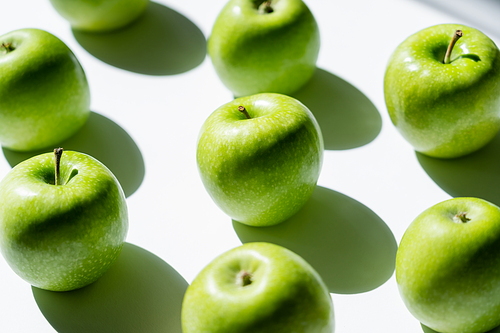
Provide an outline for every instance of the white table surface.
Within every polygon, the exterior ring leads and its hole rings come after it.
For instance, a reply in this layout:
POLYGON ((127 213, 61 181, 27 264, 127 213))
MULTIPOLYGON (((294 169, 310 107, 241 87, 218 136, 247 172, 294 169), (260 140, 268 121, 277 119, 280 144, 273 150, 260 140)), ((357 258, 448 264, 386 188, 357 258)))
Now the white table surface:
MULTIPOLYGON (((212 201, 201 183, 196 167, 195 154, 198 131, 210 113, 233 97, 219 80, 208 57, 204 58, 205 44, 203 36, 208 37, 215 19, 226 0, 190 1, 157 0, 139 26, 110 39, 73 34, 68 23, 54 11, 48 0, 0 1, 0 35, 16 29, 31 27, 43 29, 56 35, 73 50, 87 74, 92 96, 91 108, 94 112, 84 130, 66 143, 65 149, 79 149, 101 159, 119 178, 128 196, 130 226, 126 246, 117 264, 97 283, 73 293, 53 293, 36 290, 13 273, 4 260, 0 258, 0 331, 9 333, 142 332, 180 333, 180 306, 185 289, 203 267, 220 254, 247 241, 272 241, 287 246, 307 258, 323 276, 331 292, 335 308, 337 333, 377 332, 398 333, 428 332, 406 309, 399 296, 393 270, 396 247, 408 225, 423 210, 453 196, 478 196, 500 204, 500 196, 496 191, 500 182, 499 165, 500 136, 484 150, 470 157, 452 161, 438 161, 418 156, 391 124, 383 99, 383 78, 388 58, 397 45, 410 35, 429 26, 442 23, 461 23, 478 26, 499 44, 500 30, 469 11, 445 13, 447 0, 435 6, 424 0, 335 1, 311 0, 307 2, 320 26, 322 44, 318 62, 319 70, 309 85, 296 95, 315 113, 325 136, 326 149, 318 189, 298 217, 274 229, 250 229, 233 223, 212 201), (155 54, 171 59, 163 64, 155 54)), ((28 156, 3 150, 0 159, 0 177, 5 176, 14 164, 28 156)), ((498 11, 498 2, 483 0, 482 5, 498 11)), ((492 13, 485 9, 485 17, 492 13)))

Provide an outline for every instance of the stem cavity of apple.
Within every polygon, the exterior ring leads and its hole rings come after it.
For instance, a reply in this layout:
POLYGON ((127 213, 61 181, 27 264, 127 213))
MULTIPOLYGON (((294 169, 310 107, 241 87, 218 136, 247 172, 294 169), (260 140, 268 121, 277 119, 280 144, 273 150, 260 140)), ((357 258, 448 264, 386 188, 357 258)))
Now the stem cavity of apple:
POLYGON ((0 48, 5 49, 5 52, 6 54, 13 51, 14 50, 14 46, 13 48, 12 43, 2 43, 0 46, 0 48))
POLYGON ((252 274, 244 270, 243 270, 239 272, 236 278, 236 284, 242 287, 244 287, 251 284, 252 282, 252 274))
POLYGON ((61 184, 60 169, 60 163, 63 151, 63 148, 56 148, 55 150, 54 148, 55 162, 55 185, 63 185, 61 184))
POLYGON ((461 212, 457 214, 456 214, 453 219, 455 223, 466 223, 471 220, 471 219, 466 216, 468 214, 465 212, 461 212))
POLYGON ((258 10, 259 14, 268 14, 273 12, 274 10, 272 6, 272 2, 271 0, 267 0, 265 1, 259 5, 258 10))
POLYGON ((443 63, 445 64, 449 64, 451 61, 451 54, 454 46, 459 39, 463 36, 463 32, 460 30, 456 30, 449 45, 446 53, 444 59, 443 63))
POLYGON ((246 109, 244 108, 246 107, 240 106, 238 107, 238 111, 239 111, 245 115, 247 119, 251 119, 251 118, 246 109))

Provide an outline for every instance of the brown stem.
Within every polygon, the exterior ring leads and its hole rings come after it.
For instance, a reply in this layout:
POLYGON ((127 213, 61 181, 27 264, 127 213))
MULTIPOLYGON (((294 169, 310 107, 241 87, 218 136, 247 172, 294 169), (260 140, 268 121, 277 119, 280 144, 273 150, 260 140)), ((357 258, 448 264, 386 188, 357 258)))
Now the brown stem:
POLYGON ((14 46, 13 48, 12 43, 2 43, 0 46, 1 48, 5 49, 6 53, 12 52, 14 50, 14 46))
POLYGON ((60 172, 60 163, 63 151, 63 148, 56 148, 55 150, 54 148, 55 162, 55 185, 61 185, 60 172))
POLYGON ((242 112, 246 117, 247 119, 251 119, 251 118, 246 109, 244 108, 246 107, 240 106, 238 107, 238 111, 242 112))
POLYGON ((444 59, 443 63, 445 64, 449 64, 451 60, 451 54, 454 46, 458 40, 459 39, 463 36, 463 32, 460 30, 456 30, 449 45, 446 53, 444 59))
POLYGON ((258 10, 260 14, 265 14, 272 13, 274 10, 272 6, 272 1, 270 0, 266 0, 268 1, 264 1, 259 7, 258 10))
POLYGON ((460 223, 466 223, 471 220, 466 215, 468 214, 465 212, 461 212, 457 214, 456 214, 454 218, 455 222, 460 223))
POLYGON ((237 279, 236 282, 239 286, 244 287, 251 284, 252 282, 252 275, 248 272, 244 270, 243 270, 237 275, 237 279))

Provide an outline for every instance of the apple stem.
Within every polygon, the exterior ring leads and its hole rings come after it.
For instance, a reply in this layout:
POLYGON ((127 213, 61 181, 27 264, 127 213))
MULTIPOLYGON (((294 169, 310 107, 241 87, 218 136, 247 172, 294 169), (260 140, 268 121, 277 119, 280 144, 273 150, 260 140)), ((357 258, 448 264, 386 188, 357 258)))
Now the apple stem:
POLYGON ((457 214, 456 214, 454 218, 455 222, 460 223, 466 223, 472 219, 467 218, 467 213, 465 212, 461 212, 457 214))
POLYGON ((244 108, 246 107, 240 106, 238 107, 238 111, 239 111, 245 115, 247 119, 251 119, 251 118, 246 109, 244 108))
POLYGON ((248 272, 244 270, 243 270, 237 275, 237 279, 236 283, 242 287, 244 287, 251 284, 252 282, 252 275, 248 272))
POLYGON ((54 148, 55 162, 55 185, 61 185, 60 172, 60 163, 63 151, 63 148, 56 148, 55 150, 54 148))
POLYGON ((266 0, 268 1, 265 1, 259 6, 258 10, 260 14, 265 14, 272 13, 274 10, 271 5, 272 5, 272 1, 270 0, 266 0))
POLYGON ((443 62, 445 63, 443 64, 449 64, 451 61, 451 54, 454 46, 459 39, 463 36, 463 32, 460 30, 456 30, 449 45, 443 62))
POLYGON ((2 48, 6 50, 6 53, 8 53, 14 50, 14 46, 13 48, 12 43, 2 43, 0 46, 2 48))

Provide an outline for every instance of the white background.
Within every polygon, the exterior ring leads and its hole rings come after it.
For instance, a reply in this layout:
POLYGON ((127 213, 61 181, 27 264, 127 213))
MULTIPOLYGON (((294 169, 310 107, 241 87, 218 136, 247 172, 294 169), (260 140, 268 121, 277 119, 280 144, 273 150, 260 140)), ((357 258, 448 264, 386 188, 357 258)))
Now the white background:
MULTIPOLYGON (((210 112, 232 99, 232 95, 220 82, 208 57, 200 58, 205 46, 200 39, 201 33, 207 38, 225 0, 187 1, 158 0, 148 15, 171 16, 176 23, 152 24, 127 40, 128 46, 121 49, 134 55, 110 55, 117 61, 137 57, 148 69, 162 68, 168 75, 135 74, 129 62, 119 65, 99 55, 73 34, 68 23, 54 11, 48 0, 0 1, 0 35, 16 29, 31 27, 43 29, 56 35, 73 50, 87 74, 92 96, 93 126, 65 149, 81 149, 103 160, 127 188, 130 226, 125 253, 114 270, 98 284, 71 294, 36 292, 36 301, 30 286, 14 274, 4 260, 0 258, 0 332, 55 332, 51 324, 60 332, 180 332, 178 315, 183 291, 201 269, 218 255, 242 243, 230 218, 218 209, 205 191, 197 172, 195 154, 198 131, 210 112), (176 66, 148 59, 163 45, 181 60, 193 56, 197 61, 185 60, 189 70, 174 74, 176 66), (168 34, 193 33, 193 41, 179 41, 168 34)), ((410 35, 429 26, 442 23, 465 23, 480 28, 499 44, 500 30, 491 17, 500 14, 498 2, 478 1, 478 11, 457 9, 445 12, 449 2, 441 0, 436 7, 430 1, 408 0, 350 1, 308 0, 308 4, 319 23, 322 43, 318 62, 321 74, 303 95, 314 113, 322 114, 321 128, 333 139, 328 144, 318 185, 324 188, 320 199, 331 200, 321 212, 304 212, 319 220, 321 239, 315 244, 313 234, 291 240, 283 233, 282 239, 298 249, 312 248, 329 280, 353 272, 364 274, 363 278, 353 278, 350 291, 332 282, 328 287, 342 293, 332 293, 336 316, 336 333, 366 332, 415 333, 424 331, 418 321, 411 316, 400 299, 394 275, 387 269, 394 257, 395 249, 408 225, 423 210, 453 196, 481 196, 500 205, 500 198, 493 191, 499 186, 498 163, 499 138, 485 150, 465 159, 443 162, 420 158, 398 133, 390 122, 383 98, 383 79, 387 60, 397 45, 410 35), (368 246, 376 246, 367 255, 375 266, 363 262, 362 257, 368 246), (344 137, 334 134, 346 128, 351 131, 344 137), (345 245, 329 244, 329 236, 333 243, 343 238, 345 245), (370 278, 387 276, 375 284, 370 278), (346 206, 357 211, 334 210, 346 206), (371 283, 376 285, 359 292, 371 283), (320 104, 325 110, 313 109, 320 104), (379 262, 387 265, 377 268, 379 262)), ((14 162, 26 156, 4 150, 0 160, 0 177, 6 176, 14 162)), ((266 230, 254 237, 266 239, 266 230)), ((292 234, 298 229, 289 227, 292 234)))

